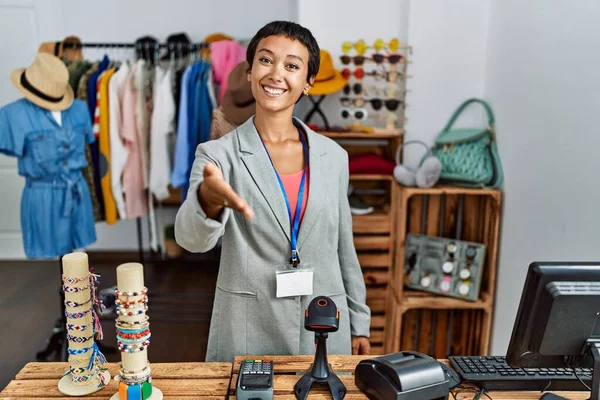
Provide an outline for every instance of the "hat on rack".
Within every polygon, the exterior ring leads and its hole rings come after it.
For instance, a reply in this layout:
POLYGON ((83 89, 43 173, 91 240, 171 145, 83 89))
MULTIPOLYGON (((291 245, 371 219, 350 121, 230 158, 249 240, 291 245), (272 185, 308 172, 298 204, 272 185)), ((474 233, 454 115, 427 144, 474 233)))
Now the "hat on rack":
POLYGON ((149 36, 145 36, 138 38, 135 42, 136 58, 138 59, 153 60, 155 57, 156 46, 159 42, 155 37, 149 36))
POLYGON ((74 93, 69 84, 69 74, 66 65, 57 57, 51 54, 45 53, 38 53, 32 63, 28 68, 19 68, 12 71, 11 76, 11 81, 20 92, 31 102, 45 109, 53 111, 60 111, 68 109, 71 105, 74 99, 74 93))
POLYGON ((83 61, 83 57, 80 38, 76 36, 68 36, 61 41, 51 42, 43 42, 38 49, 38 53, 49 53, 67 61, 83 61))
POLYGON ((244 61, 237 64, 231 71, 228 76, 227 90, 225 92, 222 101, 222 106, 225 117, 230 122, 238 125, 248 120, 255 112, 255 100, 253 96, 250 83, 247 78, 247 72, 249 67, 248 62, 244 61))
POLYGON ((310 95, 326 95, 338 92, 346 85, 347 81, 342 75, 341 72, 335 69, 331 55, 325 50, 320 50, 320 66, 313 85, 308 93, 310 95))
POLYGON ((160 59, 165 60, 169 60, 173 52, 175 58, 184 57, 188 56, 190 52, 189 46, 192 42, 186 33, 182 32, 168 36, 167 41, 167 51, 165 55, 160 59), (178 46, 181 45, 181 48, 178 46))

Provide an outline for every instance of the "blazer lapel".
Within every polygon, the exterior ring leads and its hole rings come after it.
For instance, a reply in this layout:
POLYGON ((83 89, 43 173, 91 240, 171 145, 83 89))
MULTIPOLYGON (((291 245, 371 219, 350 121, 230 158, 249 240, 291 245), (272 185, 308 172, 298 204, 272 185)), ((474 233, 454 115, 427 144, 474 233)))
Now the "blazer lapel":
POLYGON ((240 146, 240 150, 243 154, 241 158, 251 176, 278 222, 281 229, 291 243, 290 223, 286 205, 278 182, 273 168, 264 148, 254 124, 254 116, 237 128, 237 133, 240 146))
MULTIPOLYGON (((315 145, 318 139, 318 134, 314 132, 298 120, 307 134, 309 145, 309 189, 307 205, 299 232, 298 243, 298 250, 302 245, 319 219, 319 215, 323 209, 324 200, 327 196, 331 180, 329 178, 330 174, 329 161, 324 150, 315 145)), ((302 259, 302 252, 300 252, 300 259, 302 259)))

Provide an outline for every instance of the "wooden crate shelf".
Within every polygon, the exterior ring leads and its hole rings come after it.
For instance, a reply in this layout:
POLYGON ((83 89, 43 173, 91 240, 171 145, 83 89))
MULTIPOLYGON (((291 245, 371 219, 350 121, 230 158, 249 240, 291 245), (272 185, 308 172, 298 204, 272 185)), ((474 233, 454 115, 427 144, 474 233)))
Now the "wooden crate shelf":
POLYGON ((401 129, 391 130, 377 129, 372 132, 328 132, 324 131, 319 133, 330 138, 335 139, 395 139, 403 136, 405 130, 401 129))
POLYGON ((440 186, 428 189, 401 187, 398 197, 397 239, 394 265, 390 273, 390 287, 387 293, 384 350, 388 353, 404 350, 420 351, 440 358, 446 358, 450 355, 487 355, 489 348, 496 276, 501 203, 501 192, 497 190, 440 186), (458 239, 482 243, 487 247, 479 299, 473 302, 405 288, 404 283, 406 278, 404 269, 406 236, 410 233, 458 239), (462 213, 457 212, 462 201, 462 213))

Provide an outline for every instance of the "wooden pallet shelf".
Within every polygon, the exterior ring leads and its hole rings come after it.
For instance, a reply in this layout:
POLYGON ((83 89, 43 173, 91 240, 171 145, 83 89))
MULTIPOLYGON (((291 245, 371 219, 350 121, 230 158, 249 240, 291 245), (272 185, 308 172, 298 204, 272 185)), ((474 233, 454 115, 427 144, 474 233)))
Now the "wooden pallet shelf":
POLYGON ((432 188, 401 187, 399 193, 395 267, 390 272, 390 281, 386 304, 386 323, 384 351, 388 353, 404 350, 419 351, 440 358, 455 354, 466 355, 487 355, 489 348, 495 288, 501 205, 501 194, 499 190, 440 186, 432 188), (480 298, 474 302, 405 288, 404 283, 406 278, 404 269, 406 237, 409 233, 460 239, 485 244, 486 254, 480 292, 480 298), (458 213, 460 201, 463 207, 462 213, 458 213), (460 231, 460 237, 455 236, 460 231))

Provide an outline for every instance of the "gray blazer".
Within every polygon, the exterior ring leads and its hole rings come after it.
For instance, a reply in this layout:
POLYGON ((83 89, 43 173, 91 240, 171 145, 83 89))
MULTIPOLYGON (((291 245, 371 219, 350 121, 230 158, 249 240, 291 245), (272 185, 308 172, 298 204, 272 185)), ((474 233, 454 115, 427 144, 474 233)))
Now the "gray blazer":
POLYGON ((314 333, 304 330, 304 312, 314 296, 323 295, 331 297, 340 311, 340 330, 329 335, 328 348, 329 354, 351 354, 351 335, 369 336, 370 310, 366 304, 366 290, 364 280, 353 243, 352 220, 347 195, 349 180, 347 152, 332 140, 311 130, 295 117, 293 122, 307 133, 309 152, 309 189, 306 209, 298 236, 298 250, 302 264, 310 264, 314 269, 313 295, 284 298, 276 298, 276 270, 278 266, 289 265, 291 247, 289 218, 285 202, 271 164, 251 117, 235 130, 218 139, 201 144, 197 147, 190 177, 189 192, 176 217, 175 234, 177 243, 190 252, 205 252, 212 249, 222 236, 222 250, 208 343, 206 361, 232 361, 235 355, 277 355, 314 354, 314 333), (231 186, 252 208, 255 214, 249 222, 239 213, 226 208, 219 220, 208 219, 197 200, 197 190, 203 179, 203 169, 206 162, 216 163, 231 186))

